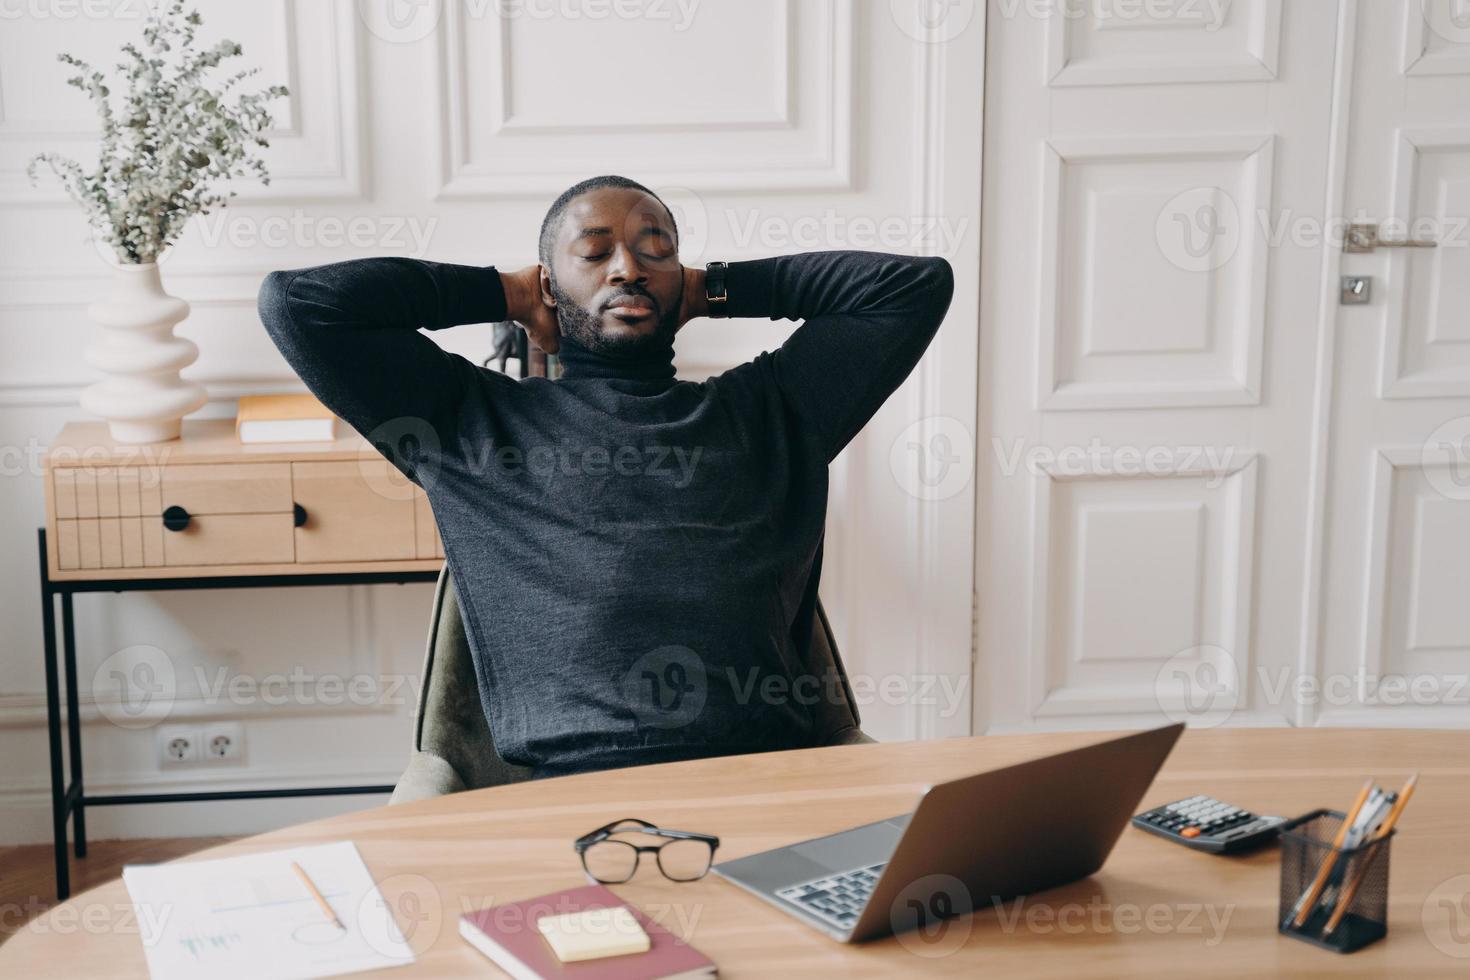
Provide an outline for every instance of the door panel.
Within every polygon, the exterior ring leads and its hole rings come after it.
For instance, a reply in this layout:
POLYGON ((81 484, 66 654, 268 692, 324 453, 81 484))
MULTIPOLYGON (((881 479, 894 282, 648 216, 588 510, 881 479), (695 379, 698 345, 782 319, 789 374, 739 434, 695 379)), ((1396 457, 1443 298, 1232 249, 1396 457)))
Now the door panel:
MULTIPOLYGON (((1389 209, 1394 236, 1437 241, 1438 248, 1397 250, 1387 256, 1384 350, 1381 391, 1385 397, 1470 397, 1470 259, 1465 216, 1470 215, 1470 127, 1449 127, 1440 129, 1404 128, 1385 134, 1394 144, 1389 209)), ((1370 202, 1378 195, 1369 187, 1354 185, 1353 192, 1370 202)), ((1453 79, 1441 76, 1436 83, 1447 87, 1453 79)), ((1359 125, 1383 125, 1378 121, 1364 118, 1359 125)), ((1461 107, 1452 116, 1461 120, 1468 115, 1461 107)))
POLYGON ((1240 218, 1264 211, 1271 200, 1274 140, 1270 133, 1198 134, 1174 137, 1053 137, 1047 140, 1043 237, 1041 301, 1039 390, 1042 409, 1161 408, 1258 402, 1265 296, 1267 248, 1254 235, 1240 236, 1240 218), (1200 215, 1229 213, 1229 234, 1200 233, 1193 225, 1200 215), (1160 248, 1160 235, 1179 236, 1177 248, 1160 248))

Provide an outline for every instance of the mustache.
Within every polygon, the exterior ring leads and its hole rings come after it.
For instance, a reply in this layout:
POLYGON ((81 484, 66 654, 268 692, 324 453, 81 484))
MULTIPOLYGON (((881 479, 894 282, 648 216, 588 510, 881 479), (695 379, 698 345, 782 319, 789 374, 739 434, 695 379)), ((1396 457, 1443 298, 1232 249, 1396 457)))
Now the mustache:
POLYGON ((620 287, 608 300, 601 304, 600 310, 606 310, 630 297, 640 297, 648 300, 656 312, 661 312, 661 305, 651 292, 641 285, 635 284, 620 287))

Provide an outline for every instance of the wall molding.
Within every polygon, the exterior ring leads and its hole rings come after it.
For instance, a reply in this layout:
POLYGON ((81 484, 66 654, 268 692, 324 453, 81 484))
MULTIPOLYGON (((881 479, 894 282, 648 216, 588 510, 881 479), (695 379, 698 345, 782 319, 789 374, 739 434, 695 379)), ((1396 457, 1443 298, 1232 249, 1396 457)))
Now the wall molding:
MULTIPOLYGON (((964 491, 948 499, 928 500, 909 493, 904 514, 908 550, 904 563, 915 579, 914 671, 921 676, 968 677, 967 710, 961 715, 945 719, 921 703, 909 705, 908 735, 918 739, 971 734, 975 707, 974 582, 976 491, 973 474, 964 491)), ((916 140, 912 168, 916 178, 912 198, 913 214, 938 215, 957 211, 949 203, 946 166, 950 112, 946 84, 950 44, 921 44, 914 75, 916 118, 921 137, 916 140)), ((958 331, 953 319, 949 331, 941 329, 916 371, 907 398, 910 419, 961 418, 969 429, 973 445, 978 445, 978 344, 973 331, 958 331)), ((983 22, 978 45, 984 50, 983 22)), ((876 462, 886 468, 887 458, 876 462)))
MULTIPOLYGON (((800 135, 794 121, 814 113, 820 146, 814 154, 802 148, 765 154, 741 153, 738 161, 722 159, 720 165, 650 159, 636 168, 649 186, 684 188, 693 191, 781 191, 854 189, 853 66, 856 41, 851 4, 834 0, 802 5, 808 12, 819 7, 825 17, 821 37, 799 46, 804 53, 816 51, 827 72, 820 102, 802 107, 792 79, 798 45, 792 38, 799 18, 790 0, 780 0, 776 23, 784 25, 786 37, 781 40, 785 69, 783 103, 767 115, 743 115, 621 126, 616 129, 646 135, 696 128, 709 133, 768 131, 800 135)), ((503 169, 468 158, 470 95, 462 50, 463 14, 451 3, 438 27, 434 50, 434 75, 440 91, 435 200, 474 201, 554 195, 585 174, 585 166, 503 169)), ((547 160, 556 160, 556 138, 575 135, 575 128, 531 119, 517 121, 511 108, 507 33, 501 17, 494 17, 494 49, 501 53, 499 91, 491 98, 492 140, 545 141, 547 160)))
MULTIPOLYGON (((366 124, 360 98, 362 87, 361 56, 363 27, 352 0, 308 0, 311 10, 330 9, 331 33, 308 49, 301 30, 302 7, 299 0, 273 0, 267 17, 277 22, 290 95, 285 104, 283 125, 267 135, 274 145, 319 142, 326 164, 299 167, 272 166, 271 183, 267 187, 250 180, 233 182, 239 204, 275 204, 327 200, 365 200, 368 184, 365 138, 366 124), (329 89, 323 95, 332 113, 332 124, 314 134, 306 129, 301 65, 304 58, 329 62, 334 68, 329 89)), ((76 206, 54 179, 44 179, 32 186, 22 169, 0 171, 0 205, 53 208, 76 206)), ((88 144, 97 140, 96 126, 20 126, 0 116, 0 138, 10 143, 34 143, 33 151, 40 152, 57 143, 88 144)))

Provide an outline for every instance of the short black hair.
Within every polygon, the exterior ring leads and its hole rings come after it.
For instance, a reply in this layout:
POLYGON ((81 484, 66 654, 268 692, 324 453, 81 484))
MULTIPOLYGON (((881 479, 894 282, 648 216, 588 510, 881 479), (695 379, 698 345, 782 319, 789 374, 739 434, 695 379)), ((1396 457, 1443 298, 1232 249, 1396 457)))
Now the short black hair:
POLYGON ((539 260, 550 272, 551 266, 551 251, 561 219, 568 205, 579 196, 600 189, 611 188, 635 190, 646 194, 658 201, 664 208, 674 229, 675 239, 677 243, 678 228, 672 211, 657 193, 637 181, 617 175, 602 175, 585 179, 573 185, 560 194, 547 211, 541 226, 538 249, 539 260))

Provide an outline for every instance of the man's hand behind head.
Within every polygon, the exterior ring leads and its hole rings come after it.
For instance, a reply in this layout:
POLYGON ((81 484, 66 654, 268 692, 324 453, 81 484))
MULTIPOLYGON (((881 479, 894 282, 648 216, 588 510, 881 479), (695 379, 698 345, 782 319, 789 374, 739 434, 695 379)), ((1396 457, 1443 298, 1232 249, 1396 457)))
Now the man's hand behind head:
POLYGON ((680 328, 692 319, 707 316, 709 311, 706 293, 705 269, 683 267, 683 293, 677 324, 680 328))
POLYGON ((541 285, 542 267, 537 263, 514 272, 501 274, 507 305, 507 316, 521 325, 534 345, 547 354, 555 354, 559 349, 560 331, 555 307, 545 302, 541 285))

